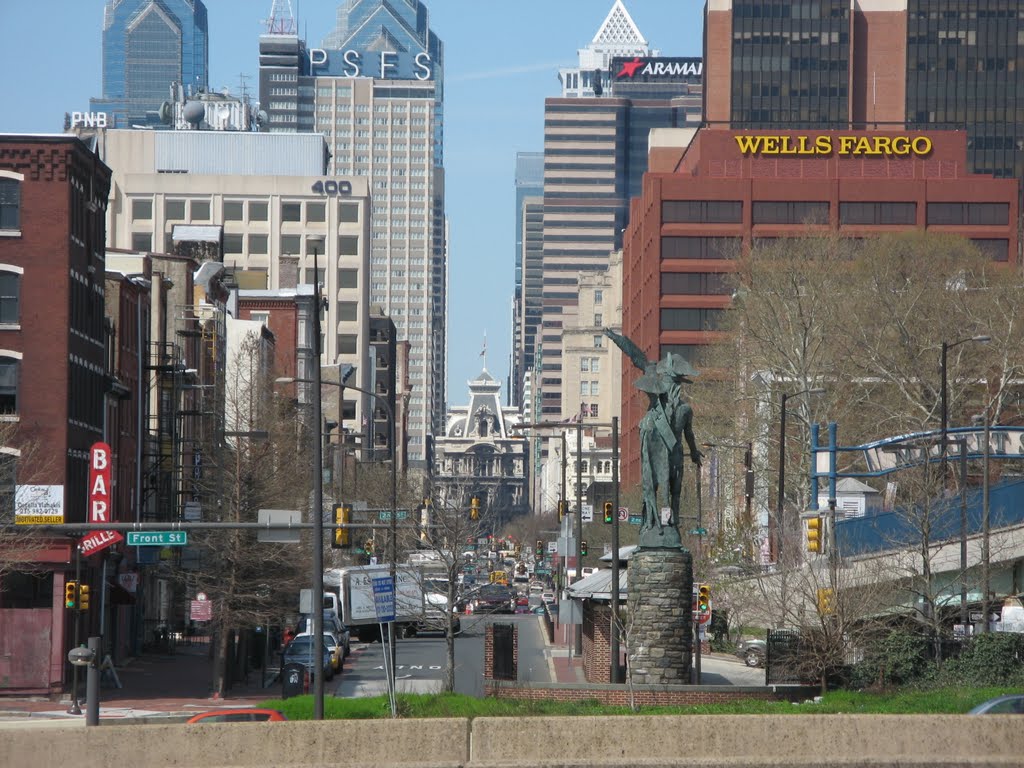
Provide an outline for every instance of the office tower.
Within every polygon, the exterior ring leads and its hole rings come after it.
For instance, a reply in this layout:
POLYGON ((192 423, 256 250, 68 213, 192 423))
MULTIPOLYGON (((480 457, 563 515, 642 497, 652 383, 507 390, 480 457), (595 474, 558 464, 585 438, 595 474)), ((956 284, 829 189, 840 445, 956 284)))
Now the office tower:
POLYGON ((796 3, 773 0, 709 0, 705 9, 705 55, 708 73, 706 112, 708 123, 726 123, 735 128, 853 128, 966 129, 969 135, 968 160, 972 172, 1019 178, 1024 174, 1024 143, 1019 126, 1024 124, 1024 8, 1018 0, 824 0, 796 3))
POLYGON ((512 335, 512 361, 510 375, 509 397, 511 405, 522 406, 524 375, 533 368, 533 339, 540 321, 539 291, 541 275, 543 204, 543 152, 520 152, 516 155, 515 176, 516 199, 515 228, 516 235, 512 335), (533 304, 527 309, 523 288, 528 269, 529 279, 537 284, 532 292, 533 304), (525 340, 529 336, 530 358, 525 356, 525 340))
POLYGON ((260 91, 269 131, 318 131, 326 137, 330 157, 329 176, 367 176, 373 200, 370 227, 370 304, 380 305, 397 326, 398 340, 410 342, 409 465, 415 468, 432 467, 432 439, 442 429, 445 412, 447 284, 447 262, 443 164, 443 44, 429 28, 427 7, 417 0, 346 0, 339 7, 337 25, 318 48, 310 48, 294 35, 268 34, 260 36, 260 91))
POLYGON ((612 8, 589 45, 578 51, 578 66, 559 69, 559 78, 562 88, 562 98, 595 97, 595 82, 599 83, 598 91, 602 90, 607 81, 606 73, 614 57, 659 56, 661 51, 651 49, 646 39, 637 27, 621 0, 616 0, 612 8), (600 77, 595 81, 595 72, 601 72, 600 77))
POLYGON ((171 100, 171 86, 176 83, 189 92, 207 90, 209 66, 207 11, 202 0, 106 0, 102 41, 102 97, 89 100, 91 111, 106 113, 108 127, 129 127, 133 125, 153 125, 161 122, 160 110, 163 103, 171 100))
MULTIPOLYGON (((563 419, 576 414, 576 407, 563 411, 562 344, 563 314, 574 314, 578 299, 578 273, 606 270, 611 253, 622 246, 621 234, 628 221, 630 197, 638 194, 647 163, 648 136, 652 128, 699 124, 702 80, 700 59, 653 58, 647 49, 624 56, 612 55, 645 42, 618 1, 589 48, 580 52, 580 69, 585 71, 590 64, 601 60, 606 68, 600 97, 546 99, 545 104, 543 224, 543 265, 539 301, 542 309, 539 338, 535 338, 532 348, 524 342, 524 360, 533 357, 535 369, 539 365, 540 412, 541 419, 563 419)), ((538 300, 535 286, 524 284, 524 308, 538 300)), ((592 340, 593 345, 606 343, 599 337, 592 340)))

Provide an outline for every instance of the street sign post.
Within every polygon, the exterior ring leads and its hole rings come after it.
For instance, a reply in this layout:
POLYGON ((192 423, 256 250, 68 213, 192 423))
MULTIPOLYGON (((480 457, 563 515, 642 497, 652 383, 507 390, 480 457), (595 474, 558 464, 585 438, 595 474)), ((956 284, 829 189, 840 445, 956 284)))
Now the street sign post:
POLYGON ((377 621, 381 623, 387 623, 395 620, 395 597, 394 582, 390 576, 372 578, 374 604, 377 621))
POLYGON ((618 508, 618 520, 621 522, 627 522, 629 519, 629 511, 628 507, 623 506, 618 508))
POLYGON ((127 533, 127 546, 183 546, 187 544, 187 531, 164 531, 142 532, 133 531, 127 533))

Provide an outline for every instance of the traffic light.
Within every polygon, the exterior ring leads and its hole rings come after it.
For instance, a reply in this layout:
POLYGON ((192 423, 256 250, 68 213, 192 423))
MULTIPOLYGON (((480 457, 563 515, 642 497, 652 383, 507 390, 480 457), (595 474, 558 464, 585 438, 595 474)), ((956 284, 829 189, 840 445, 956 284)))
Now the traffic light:
POLYGON ((364 550, 367 555, 373 555, 374 549, 374 543, 373 539, 370 539, 365 542, 364 546, 364 550))
POLYGON ((819 553, 823 551, 822 526, 822 518, 819 516, 807 519, 807 551, 813 553, 819 553))
POLYGON ((817 607, 820 615, 830 615, 835 612, 834 597, 834 591, 830 588, 817 588, 817 607))
POLYGON ((65 583, 65 607, 68 609, 74 609, 77 607, 78 599, 78 583, 75 581, 69 581, 65 583))
POLYGON ((697 609, 699 613, 706 614, 710 612, 711 597, 710 592, 710 586, 707 584, 701 584, 698 586, 697 605, 697 609))
POLYGON ((470 511, 470 519, 475 521, 479 519, 480 509, 480 503, 479 498, 474 496, 471 500, 470 511))
POLYGON ((544 542, 541 540, 537 540, 535 548, 535 555, 539 558, 543 556, 544 546, 544 542))
POLYGON ((604 512, 604 524, 613 524, 613 507, 612 502, 606 501, 603 506, 604 512))
POLYGON ((78 588, 78 610, 83 611, 89 611, 89 585, 85 584, 81 584, 78 588))
POLYGON ((587 541, 583 540, 580 545, 580 555, 585 557, 588 553, 588 548, 587 541))
POLYGON ((564 500, 558 500, 558 517, 560 523, 567 513, 567 502, 564 500))
MULTIPOLYGON (((338 549, 343 548, 348 546, 350 542, 350 531, 346 528, 335 528, 332 543, 332 548, 338 549)), ((335 507, 335 525, 348 525, 351 521, 351 507, 344 505, 339 505, 335 507)))

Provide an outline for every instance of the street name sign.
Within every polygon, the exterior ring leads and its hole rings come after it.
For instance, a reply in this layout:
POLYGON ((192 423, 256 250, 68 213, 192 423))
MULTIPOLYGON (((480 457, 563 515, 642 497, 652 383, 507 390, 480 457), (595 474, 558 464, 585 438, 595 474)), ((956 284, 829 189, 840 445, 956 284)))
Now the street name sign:
POLYGON ((187 531, 156 531, 150 532, 127 532, 127 545, 132 546, 183 546, 187 544, 187 531))

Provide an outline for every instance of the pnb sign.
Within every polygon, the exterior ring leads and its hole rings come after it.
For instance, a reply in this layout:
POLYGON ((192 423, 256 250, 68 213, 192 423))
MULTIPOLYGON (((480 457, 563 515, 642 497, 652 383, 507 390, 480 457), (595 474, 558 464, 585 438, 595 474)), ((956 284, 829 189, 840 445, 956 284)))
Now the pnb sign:
POLYGON ((70 113, 69 127, 72 128, 82 127, 87 128, 104 128, 108 127, 108 121, 106 112, 83 112, 75 111, 70 113))

